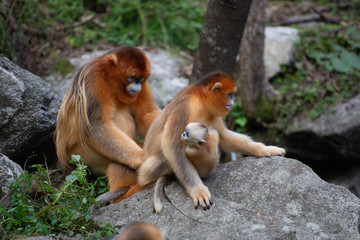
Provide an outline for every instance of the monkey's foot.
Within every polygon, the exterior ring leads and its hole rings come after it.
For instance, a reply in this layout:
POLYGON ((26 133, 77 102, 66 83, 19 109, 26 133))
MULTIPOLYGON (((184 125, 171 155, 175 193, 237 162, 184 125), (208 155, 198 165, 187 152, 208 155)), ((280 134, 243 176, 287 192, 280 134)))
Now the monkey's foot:
POLYGON ((261 157, 278 156, 284 156, 286 151, 285 150, 285 149, 274 146, 264 146, 263 148, 258 151, 257 157, 261 157))
POLYGON ((213 204, 211 200, 211 195, 207 187, 203 185, 203 186, 196 187, 192 189, 191 189, 189 194, 193 201, 196 210, 200 205, 206 212, 206 210, 211 208, 209 207, 213 204))

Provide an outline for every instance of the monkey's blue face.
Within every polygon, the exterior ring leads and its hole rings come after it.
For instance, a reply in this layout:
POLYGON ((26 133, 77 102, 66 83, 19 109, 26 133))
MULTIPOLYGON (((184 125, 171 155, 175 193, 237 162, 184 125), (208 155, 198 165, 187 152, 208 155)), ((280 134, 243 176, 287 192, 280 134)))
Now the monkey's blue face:
POLYGON ((233 98, 233 94, 231 93, 228 95, 229 101, 226 105, 226 109, 229 110, 231 110, 234 104, 233 98))
POLYGON ((198 123, 189 123, 181 136, 181 140, 189 146, 198 146, 206 142, 206 140, 208 136, 208 130, 206 126, 202 124, 198 123))
POLYGON ((141 82, 145 81, 144 80, 144 78, 130 77, 127 78, 127 80, 132 83, 128 85, 127 85, 126 89, 129 94, 133 96, 137 94, 137 93, 141 91, 141 82))
POLYGON ((183 134, 182 134, 181 138, 183 141, 187 141, 190 137, 188 129, 186 128, 183 134))
POLYGON ((141 91, 141 84, 132 83, 128 85, 126 89, 129 94, 133 96, 137 94, 137 93, 141 91))

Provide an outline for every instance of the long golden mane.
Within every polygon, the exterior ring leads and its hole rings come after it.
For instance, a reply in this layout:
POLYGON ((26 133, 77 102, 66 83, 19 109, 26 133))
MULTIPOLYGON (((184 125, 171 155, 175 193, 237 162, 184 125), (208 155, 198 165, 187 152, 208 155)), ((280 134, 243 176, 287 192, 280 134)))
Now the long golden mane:
POLYGON ((57 117, 57 122, 54 137, 55 143, 57 146, 57 154, 60 162, 68 169, 73 169, 73 165, 69 164, 70 157, 68 153, 77 146, 80 145, 85 146, 85 136, 88 136, 91 129, 91 124, 89 118, 88 111, 90 95, 88 91, 91 77, 87 74, 92 71, 95 62, 92 61, 81 68, 73 77, 71 86, 65 95, 57 117))

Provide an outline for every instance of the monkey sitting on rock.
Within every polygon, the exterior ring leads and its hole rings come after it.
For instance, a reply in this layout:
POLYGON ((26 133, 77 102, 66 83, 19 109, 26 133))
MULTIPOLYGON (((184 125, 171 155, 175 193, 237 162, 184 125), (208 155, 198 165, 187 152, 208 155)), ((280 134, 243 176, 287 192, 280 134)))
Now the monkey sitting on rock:
POLYGON ((233 95, 236 90, 235 80, 229 75, 222 72, 212 72, 202 78, 197 82, 188 86, 176 94, 172 101, 161 111, 150 127, 145 139, 144 146, 145 160, 138 170, 137 184, 131 187, 125 195, 117 198, 112 202, 118 202, 128 197, 155 182, 163 176, 174 173, 177 178, 184 187, 186 191, 193 201, 196 208, 200 206, 204 209, 209 209, 211 205, 211 195, 208 189, 203 183, 201 179, 202 172, 207 173, 208 168, 207 164, 196 166, 188 157, 184 149, 183 142, 180 137, 188 124, 192 122, 196 122, 205 125, 208 129, 212 129, 216 130, 219 136, 219 148, 225 151, 236 152, 258 157, 285 155, 285 149, 274 146, 267 146, 262 143, 253 141, 250 137, 227 129, 222 118, 227 115, 233 104, 233 95))
POLYGON ((113 51, 94 59, 83 66, 73 77, 71 86, 64 98, 57 117, 57 122, 54 137, 58 159, 64 167, 64 176, 75 168, 70 162, 72 154, 80 155, 85 163, 95 175, 107 175, 110 191, 132 186, 137 183, 137 176, 136 171, 145 159, 142 144, 137 141, 137 136, 145 136, 150 126, 160 111, 153 97, 149 84, 147 80, 150 74, 150 59, 141 49, 130 46, 121 46, 113 51))

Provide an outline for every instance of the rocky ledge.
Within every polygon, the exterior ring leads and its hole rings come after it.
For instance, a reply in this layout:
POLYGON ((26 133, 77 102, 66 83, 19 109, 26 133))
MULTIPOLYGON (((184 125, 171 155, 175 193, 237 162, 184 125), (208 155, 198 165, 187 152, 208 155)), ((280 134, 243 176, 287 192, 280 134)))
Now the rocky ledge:
POLYGON ((248 157, 244 159, 220 165, 214 174, 204 181, 205 185, 209 187, 214 204, 210 210, 206 211, 194 209, 192 202, 179 183, 173 182, 165 187, 165 192, 167 197, 161 213, 154 213, 152 200, 153 196, 153 188, 146 189, 121 202, 98 209, 95 213, 94 220, 112 223, 120 232, 131 223, 140 221, 154 224, 162 230, 167 232, 167 239, 247 239, 251 240, 278 239, 305 240, 312 239, 360 239, 359 224, 360 200, 346 188, 328 183, 319 178, 309 167, 296 160, 281 157, 263 158, 248 157))

